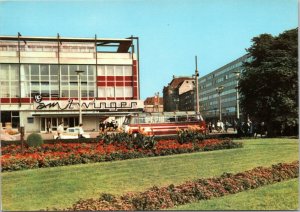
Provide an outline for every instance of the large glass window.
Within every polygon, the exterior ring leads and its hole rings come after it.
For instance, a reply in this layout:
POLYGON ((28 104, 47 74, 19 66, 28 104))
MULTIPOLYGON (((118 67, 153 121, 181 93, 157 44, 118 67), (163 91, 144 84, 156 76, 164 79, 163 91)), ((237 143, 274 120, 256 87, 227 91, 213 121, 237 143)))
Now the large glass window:
POLYGON ((62 97, 77 98, 78 96, 78 75, 76 71, 77 70, 79 70, 84 71, 80 74, 81 80, 81 97, 92 97, 92 99, 95 95, 96 80, 95 79, 95 66, 91 65, 61 65, 61 95, 62 97))
MULTIPOLYGON (((54 65, 45 64, 41 65, 31 64, 23 64, 21 67, 21 83, 22 88, 21 93, 21 97, 28 97, 32 98, 35 94, 40 94, 45 97, 60 97, 74 98, 78 97, 78 76, 75 70, 81 70, 85 71, 81 75, 81 81, 82 97, 94 97, 96 85, 95 74, 95 66, 91 65, 54 65), (61 84, 60 85, 61 93, 59 96, 59 75, 61 84)), ((19 96, 19 78, 18 65, 4 65, 0 64, 0 84, 2 88, 2 92, 0 92, 0 96, 5 97, 12 97, 19 96)))
POLYGON ((17 64, 0 64, 0 87, 1 85, 0 93, 0 97, 13 98, 19 97, 20 96, 19 91, 19 68, 17 64))

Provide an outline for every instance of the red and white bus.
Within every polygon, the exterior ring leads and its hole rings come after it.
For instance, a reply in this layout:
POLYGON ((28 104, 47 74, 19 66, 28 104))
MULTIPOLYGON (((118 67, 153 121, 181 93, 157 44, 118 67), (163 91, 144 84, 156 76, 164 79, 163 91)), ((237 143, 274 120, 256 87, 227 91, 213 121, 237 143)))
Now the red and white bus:
POLYGON ((176 135, 178 130, 186 130, 190 128, 197 129, 201 133, 205 134, 206 130, 206 124, 204 120, 200 114, 197 114, 193 111, 188 111, 186 112, 174 112, 152 113, 139 113, 132 115, 127 116, 123 124, 123 128, 125 132, 134 134, 144 132, 148 134, 155 135, 176 135))

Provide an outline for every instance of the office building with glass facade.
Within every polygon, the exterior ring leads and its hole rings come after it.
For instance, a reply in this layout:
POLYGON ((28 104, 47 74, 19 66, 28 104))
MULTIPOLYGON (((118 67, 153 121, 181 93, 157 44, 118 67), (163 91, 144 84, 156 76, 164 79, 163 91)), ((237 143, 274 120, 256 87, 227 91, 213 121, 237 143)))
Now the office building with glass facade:
POLYGON ((199 79, 199 91, 200 111, 204 118, 208 121, 216 122, 220 117, 219 101, 221 100, 221 118, 223 122, 227 121, 232 124, 237 115, 237 84, 238 78, 237 73, 242 73, 242 69, 243 62, 249 62, 251 59, 249 55, 247 54, 233 61, 210 73, 200 78, 199 79))
POLYGON ((81 107, 84 127, 85 130, 97 130, 100 121, 114 119, 121 123, 125 115, 132 112, 143 110, 144 104, 140 99, 139 88, 139 41, 137 37, 131 37, 123 39, 99 38, 81 38, 53 37, 30 37, 18 35, 19 36, 0 36, 0 120, 3 127, 11 125, 15 128, 25 125, 26 131, 46 131, 46 123, 51 122, 52 130, 56 130, 59 122, 64 121, 65 128, 79 125, 79 107, 81 107), (79 105, 79 91, 81 91, 81 105, 79 105))

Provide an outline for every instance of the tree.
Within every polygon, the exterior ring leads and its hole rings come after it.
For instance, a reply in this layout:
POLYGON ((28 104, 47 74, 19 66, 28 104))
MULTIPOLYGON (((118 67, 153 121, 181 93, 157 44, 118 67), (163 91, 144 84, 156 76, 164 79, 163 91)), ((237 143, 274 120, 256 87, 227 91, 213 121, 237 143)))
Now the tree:
POLYGON ((298 65, 298 34, 297 29, 293 29, 284 32, 275 38, 269 34, 263 34, 252 39, 253 45, 247 50, 252 58, 251 62, 247 62, 243 64, 244 68, 239 84, 239 90, 241 94, 241 106, 243 113, 248 115, 253 119, 259 123, 264 122, 267 124, 268 133, 270 136, 296 134, 298 123, 298 75, 297 71, 298 65))

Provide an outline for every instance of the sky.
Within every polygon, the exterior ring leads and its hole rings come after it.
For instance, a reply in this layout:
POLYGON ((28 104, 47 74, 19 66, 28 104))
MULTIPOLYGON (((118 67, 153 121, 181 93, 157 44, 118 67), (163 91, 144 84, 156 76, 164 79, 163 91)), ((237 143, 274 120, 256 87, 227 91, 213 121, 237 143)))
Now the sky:
POLYGON ((24 36, 56 36, 58 32, 61 37, 94 37, 96 33, 98 38, 126 38, 132 35, 139 37, 140 51, 140 82, 141 100, 153 96, 158 91, 162 97, 163 87, 168 85, 173 76, 191 76, 195 71, 195 58, 197 54, 200 77, 209 73, 246 54, 246 49, 250 47, 252 38, 261 34, 266 33, 276 36, 284 31, 298 27, 298 0, 292 0, 80 0, 60 0, 10 1, 0 0, 0 35, 15 35, 19 32, 24 36))

